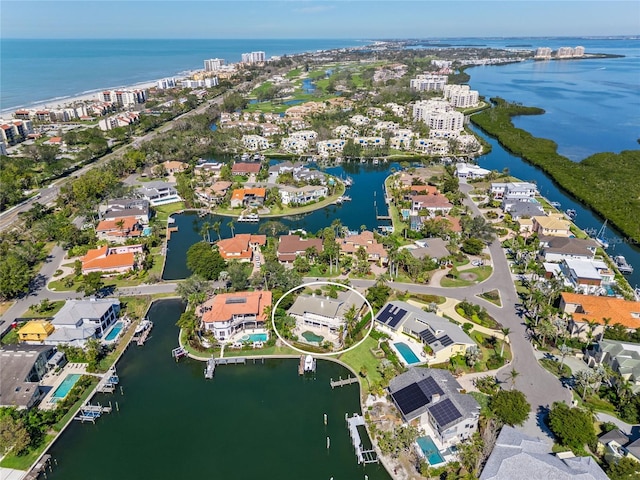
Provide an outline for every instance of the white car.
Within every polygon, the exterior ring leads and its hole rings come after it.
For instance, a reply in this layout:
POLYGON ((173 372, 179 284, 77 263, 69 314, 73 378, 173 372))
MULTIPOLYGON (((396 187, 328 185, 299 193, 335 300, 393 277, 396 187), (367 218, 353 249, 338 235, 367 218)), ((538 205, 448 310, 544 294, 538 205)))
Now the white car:
POLYGON ((474 260, 473 262, 472 260, 472 265, 475 266, 482 266, 484 262, 481 260, 474 260))

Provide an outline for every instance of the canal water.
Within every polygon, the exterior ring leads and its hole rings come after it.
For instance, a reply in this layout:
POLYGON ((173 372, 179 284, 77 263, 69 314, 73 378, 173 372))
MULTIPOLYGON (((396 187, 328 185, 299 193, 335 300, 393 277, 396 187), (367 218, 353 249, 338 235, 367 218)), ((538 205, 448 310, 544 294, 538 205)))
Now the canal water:
POLYGON ((267 359, 265 363, 219 366, 213 380, 204 380, 204 363, 188 359, 176 363, 170 352, 177 344, 178 327, 174 326, 184 307, 179 300, 162 300, 153 304, 148 315, 154 323, 152 334, 144 347, 131 346, 116 367, 124 394, 100 395, 101 404, 118 402, 119 410, 102 416, 94 423, 73 423, 49 451, 58 464, 48 476, 48 480, 165 480, 211 478, 230 480, 276 479, 281 480, 346 480, 363 479, 366 474, 370 480, 390 480, 388 473, 378 464, 358 466, 345 421, 345 414, 361 413, 356 385, 330 389, 330 378, 345 377, 349 371, 334 362, 318 360, 316 378, 303 378, 297 375, 297 359, 267 359), (323 414, 328 415, 328 424, 324 425, 323 414), (327 436, 331 446, 327 450, 327 436))
MULTIPOLYGON (((384 181, 392 172, 401 169, 400 164, 388 162, 375 165, 370 161, 365 163, 349 162, 323 170, 328 173, 343 179, 350 177, 354 184, 345 191, 353 199, 338 205, 332 205, 307 214, 275 218, 271 219, 280 222, 290 229, 303 229, 313 234, 332 224, 333 220, 340 220, 343 225, 354 231, 359 231, 362 225, 371 231, 384 223, 377 221, 375 203, 379 215, 386 215, 388 211, 384 199, 384 181)), ((264 218, 257 223, 240 223, 234 218, 215 215, 200 217, 194 211, 173 216, 178 231, 173 233, 168 243, 168 250, 163 277, 166 281, 189 277, 190 272, 186 266, 186 253, 190 246, 202 239, 201 231, 203 223, 208 222, 211 226, 217 221, 221 221, 220 234, 222 238, 232 237, 229 222, 233 222, 234 233, 258 233, 260 225, 269 220, 264 218)), ((211 229, 210 233, 212 241, 217 240, 217 233, 211 229)))

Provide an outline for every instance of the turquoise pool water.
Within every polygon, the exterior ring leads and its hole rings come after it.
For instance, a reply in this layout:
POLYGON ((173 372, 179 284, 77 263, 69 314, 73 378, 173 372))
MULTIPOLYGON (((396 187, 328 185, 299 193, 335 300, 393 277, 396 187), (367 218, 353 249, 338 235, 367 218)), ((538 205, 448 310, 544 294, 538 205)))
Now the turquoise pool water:
POLYGON ((143 236, 150 236, 152 233, 152 228, 150 227, 144 227, 142 233, 143 236))
POLYGON ((310 331, 306 331, 301 334, 308 342, 315 342, 319 343, 325 338, 322 336, 317 335, 310 331))
POLYGON ((241 339, 242 341, 257 342, 262 341, 260 342, 265 342, 269 339, 267 333, 251 333, 253 334, 244 335, 241 339))
POLYGON ((399 343, 394 343, 394 345, 406 362, 407 364, 412 365, 410 364, 420 363, 420 360, 411 349, 409 346, 401 342, 397 342, 399 343))
POLYGON ((424 437, 420 437, 416 440, 424 455, 430 465, 436 465, 444 462, 444 460, 430 436, 426 436, 424 437))
POLYGON ((115 339, 122 329, 123 327, 123 322, 119 321, 114 324, 114 325, 105 337, 104 340, 107 341, 111 341, 115 339))
POLYGON ((77 381, 81 376, 80 374, 68 374, 60 385, 57 387, 52 396, 52 401, 57 401, 63 399, 69 392, 73 387, 77 381))

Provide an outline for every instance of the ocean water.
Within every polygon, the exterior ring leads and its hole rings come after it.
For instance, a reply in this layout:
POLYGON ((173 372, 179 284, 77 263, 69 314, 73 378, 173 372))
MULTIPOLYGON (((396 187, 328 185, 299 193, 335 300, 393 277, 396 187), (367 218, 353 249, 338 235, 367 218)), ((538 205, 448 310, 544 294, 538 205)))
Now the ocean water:
POLYGON ((202 69, 204 60, 211 58, 222 58, 228 63, 240 62, 242 53, 254 51, 264 51, 268 59, 272 56, 365 45, 371 42, 364 40, 319 39, 225 40, 214 39, 200 40, 42 40, 2 39, 0 46, 0 111, 12 110, 18 107, 48 102, 54 107, 65 98, 109 88, 128 86, 172 76, 191 70, 202 69))

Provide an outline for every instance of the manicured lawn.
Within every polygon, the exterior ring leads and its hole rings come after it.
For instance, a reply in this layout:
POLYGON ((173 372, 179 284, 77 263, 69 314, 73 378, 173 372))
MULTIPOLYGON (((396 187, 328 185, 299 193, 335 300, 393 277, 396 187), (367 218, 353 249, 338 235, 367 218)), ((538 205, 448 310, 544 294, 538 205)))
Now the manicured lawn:
POLYGON ((156 213, 156 218, 165 224, 170 215, 179 211, 183 210, 185 207, 184 202, 177 202, 155 207, 153 207, 156 213))
POLYGON ((337 358, 348 365, 359 374, 360 370, 365 367, 367 371, 366 379, 361 379, 363 391, 370 392, 372 386, 382 383, 382 377, 378 371, 377 368, 380 363, 381 359, 375 357, 370 350, 377 348, 377 340, 369 337, 356 348, 340 355, 337 358))
POLYGON ((498 306, 502 306, 501 305, 500 295, 498 290, 490 290, 492 291, 485 292, 477 296, 486 300, 498 306))
POLYGON ((17 332, 22 324, 23 323, 20 323, 17 328, 11 329, 7 334, 3 336, 1 341, 0 342, 1 345, 18 344, 19 342, 19 338, 17 332))
POLYGON ((441 279, 440 286, 445 287, 459 287, 475 285, 487 279, 492 274, 492 267, 488 266, 481 266, 470 269, 466 269, 462 271, 458 271, 456 275, 452 278, 450 277, 451 273, 441 279), (476 276, 473 280, 468 280, 463 277, 469 274, 476 276))
POLYGON ((42 443, 38 448, 29 451, 25 455, 16 456, 10 453, 5 456, 0 462, 1 467, 27 471, 48 446, 55 436, 47 433, 42 443))
POLYGON ((65 302, 63 299, 59 301, 50 302, 52 307, 48 310, 42 312, 38 312, 33 308, 37 308, 37 305, 31 307, 23 313, 22 317, 27 318, 36 318, 51 317, 58 313, 60 309, 64 306, 65 302))
POLYGON ((556 361, 552 359, 548 359, 540 359, 539 362, 543 367, 554 375, 558 377, 562 377, 567 378, 571 377, 572 372, 570 368, 566 364, 562 365, 562 371, 560 371, 560 362, 556 361))
POLYGON ((2 315, 12 306, 14 302, 8 301, 2 301, 4 302, 0 302, 0 315, 2 315))

